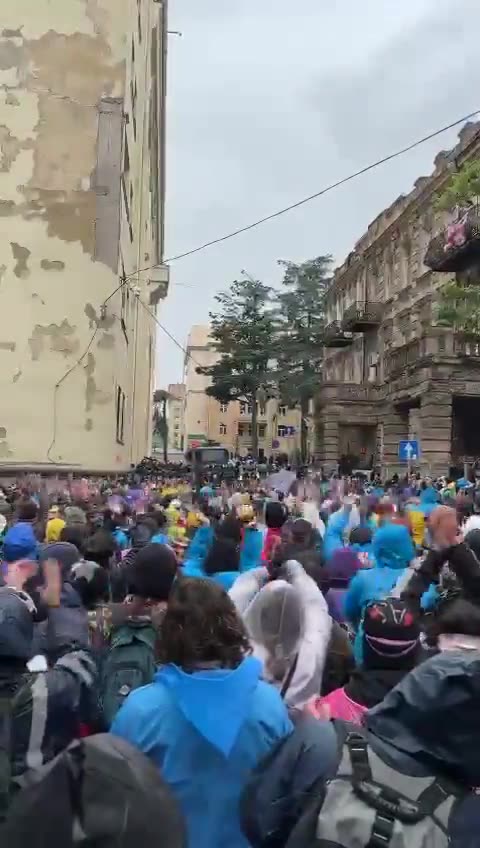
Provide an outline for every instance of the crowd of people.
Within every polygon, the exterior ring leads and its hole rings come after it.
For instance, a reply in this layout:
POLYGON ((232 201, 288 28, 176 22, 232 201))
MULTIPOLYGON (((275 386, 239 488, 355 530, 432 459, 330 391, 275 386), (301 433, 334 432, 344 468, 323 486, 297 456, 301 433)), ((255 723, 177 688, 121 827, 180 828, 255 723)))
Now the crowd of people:
POLYGON ((2 584, 0 588, 0 844, 14 848, 146 846, 181 848, 469 848, 480 843, 480 490, 467 480, 394 479, 384 482, 303 474, 282 490, 255 476, 193 491, 183 479, 159 477, 141 479, 127 485, 83 485, 82 491, 47 492, 40 487, 17 486, 0 492, 2 584))

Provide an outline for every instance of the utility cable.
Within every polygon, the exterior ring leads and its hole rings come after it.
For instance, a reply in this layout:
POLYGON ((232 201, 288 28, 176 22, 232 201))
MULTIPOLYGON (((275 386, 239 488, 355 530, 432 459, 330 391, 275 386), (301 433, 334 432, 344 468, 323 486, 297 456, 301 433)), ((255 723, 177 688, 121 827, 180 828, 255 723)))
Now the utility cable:
MULTIPOLYGON (((190 256, 249 231, 269 221, 277 218, 314 200, 394 159, 404 155, 414 149, 480 114, 480 110, 476 110, 449 124, 376 161, 300 200, 233 231, 204 243, 194 248, 166 259, 163 264, 167 264, 190 256)), ((126 276, 129 278, 146 271, 160 267, 159 265, 154 265, 139 269, 126 276)))

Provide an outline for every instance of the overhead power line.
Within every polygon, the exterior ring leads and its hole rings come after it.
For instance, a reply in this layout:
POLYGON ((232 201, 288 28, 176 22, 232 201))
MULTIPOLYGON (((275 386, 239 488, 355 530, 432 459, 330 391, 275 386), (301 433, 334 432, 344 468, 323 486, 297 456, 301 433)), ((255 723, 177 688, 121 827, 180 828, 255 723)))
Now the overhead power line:
MULTIPOLYGON (((479 115, 480 110, 475 110, 459 119, 446 125, 398 150, 366 166, 304 198, 238 229, 204 243, 196 247, 166 259, 165 264, 171 263, 195 254, 215 245, 222 243, 244 233, 254 229, 267 222, 275 219, 308 203, 361 176, 407 153, 429 141, 479 115)), ((160 266, 153 265, 138 269, 127 276, 128 278, 160 266)))

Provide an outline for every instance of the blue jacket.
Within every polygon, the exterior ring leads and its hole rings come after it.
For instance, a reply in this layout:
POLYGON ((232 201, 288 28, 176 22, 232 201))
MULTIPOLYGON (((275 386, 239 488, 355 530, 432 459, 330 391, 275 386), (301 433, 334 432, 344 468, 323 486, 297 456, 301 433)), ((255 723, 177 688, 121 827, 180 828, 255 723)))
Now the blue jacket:
POLYGON ((358 571, 352 580, 345 596, 345 617, 357 630, 354 649, 355 659, 358 665, 362 662, 362 645, 363 633, 360 624, 366 605, 372 601, 385 598, 393 589, 407 567, 415 557, 415 549, 407 528, 403 525, 387 524, 375 531, 372 546, 376 564, 373 568, 358 571))
POLYGON ((323 542, 323 553, 326 560, 330 559, 334 552, 339 548, 344 547, 344 542, 343 535, 350 519, 350 514, 343 507, 330 516, 327 525, 323 542))
POLYGON ((214 539, 214 533, 211 527, 206 526, 198 529, 188 549, 183 565, 182 572, 185 577, 209 577, 221 585, 226 591, 230 590, 239 574, 257 567, 261 562, 261 558, 263 547, 263 535, 260 531, 253 528, 246 528, 240 555, 240 571, 227 571, 209 575, 205 574, 203 566, 208 550, 214 539))
POLYGON ((152 684, 134 691, 128 698, 114 720, 111 732, 129 741, 153 760, 172 789, 181 807, 186 820, 190 845, 199 848, 248 848, 248 842, 241 832, 239 802, 245 785, 253 769, 278 741, 291 733, 293 728, 279 693, 268 684, 260 680, 261 663, 252 657, 247 657, 236 670, 214 669, 187 674, 175 665, 164 666, 158 671, 152 684))

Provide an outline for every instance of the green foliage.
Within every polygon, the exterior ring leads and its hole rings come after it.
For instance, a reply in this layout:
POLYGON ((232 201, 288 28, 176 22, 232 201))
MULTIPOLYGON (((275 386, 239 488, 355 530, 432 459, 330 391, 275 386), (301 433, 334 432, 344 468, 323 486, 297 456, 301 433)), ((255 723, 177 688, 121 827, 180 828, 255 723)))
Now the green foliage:
POLYGON ((451 176, 445 188, 439 195, 437 199, 437 208, 446 211, 453 211, 456 206, 464 207, 469 205, 475 198, 480 197, 480 160, 474 160, 467 163, 451 176))
POLYGON ((266 390, 272 387, 269 370, 272 351, 272 344, 274 325, 272 310, 272 292, 271 288, 254 279, 242 279, 233 283, 229 291, 221 293, 215 297, 219 305, 219 311, 211 314, 211 334, 215 348, 219 356, 218 361, 210 367, 198 368, 197 371, 210 377, 211 383, 206 393, 223 403, 238 400, 244 400, 253 405, 252 424, 252 443, 254 455, 257 451, 258 443, 256 421, 256 396, 261 386, 266 390))
POLYGON ((475 336, 480 336, 480 287, 477 285, 465 286, 452 281, 441 289, 437 315, 438 323, 444 326, 450 327, 457 332, 461 332, 475 336))
POLYGON ((320 379, 323 362, 323 337, 325 325, 325 296, 331 281, 332 256, 320 256, 299 265, 282 259, 279 263, 284 270, 283 289, 277 296, 276 325, 276 336, 275 343, 277 367, 277 378, 280 395, 285 402, 291 405, 300 405, 302 416, 302 435, 301 446, 302 460, 306 461, 307 445, 307 426, 305 419, 309 411, 310 401, 314 396, 316 388, 320 379))

